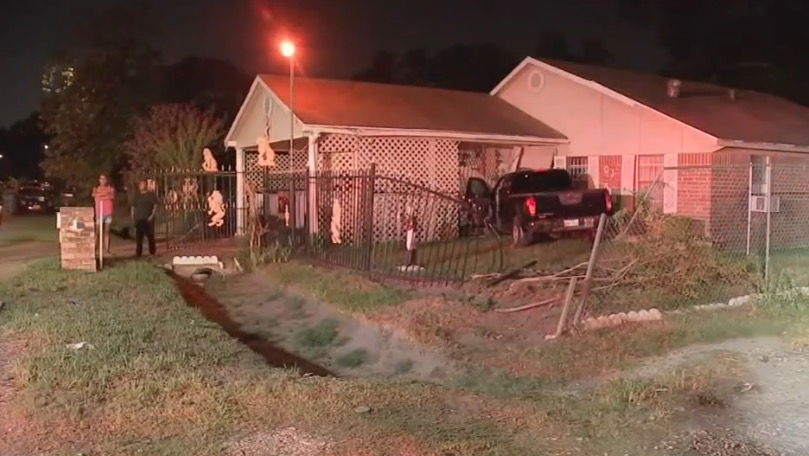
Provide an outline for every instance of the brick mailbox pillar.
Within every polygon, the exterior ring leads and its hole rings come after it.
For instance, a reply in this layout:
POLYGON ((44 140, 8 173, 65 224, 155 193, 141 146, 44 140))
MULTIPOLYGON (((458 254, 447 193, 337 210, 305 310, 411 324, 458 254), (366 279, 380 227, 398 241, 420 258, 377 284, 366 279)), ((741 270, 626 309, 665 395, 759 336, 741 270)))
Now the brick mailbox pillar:
POLYGON ((94 209, 90 207, 61 207, 59 214, 59 234, 61 258, 61 268, 66 269, 93 271, 97 271, 96 250, 96 230, 94 209))

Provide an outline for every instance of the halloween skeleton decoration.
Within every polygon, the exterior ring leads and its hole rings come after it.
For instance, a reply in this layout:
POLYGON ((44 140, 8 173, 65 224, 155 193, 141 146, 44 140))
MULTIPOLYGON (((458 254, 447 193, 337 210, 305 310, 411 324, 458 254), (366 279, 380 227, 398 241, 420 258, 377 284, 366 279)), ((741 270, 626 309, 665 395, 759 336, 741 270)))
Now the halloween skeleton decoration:
POLYGON ((208 172, 214 172, 218 171, 218 165, 215 159, 211 150, 207 147, 203 149, 203 162, 202 167, 203 171, 208 172))
POLYGON ((187 207, 191 205, 194 201, 198 194, 199 186, 196 179, 188 177, 183 179, 182 189, 182 201, 184 206, 187 207))
POLYGON ((262 136, 257 139, 258 155, 257 162, 259 166, 266 167, 273 167, 276 165, 275 158, 275 153, 270 144, 269 138, 266 136, 262 136))
POLYGON ((258 157, 257 160, 258 165, 264 167, 274 167, 276 164, 275 159, 276 155, 270 144, 270 121, 274 107, 274 104, 269 99, 265 99, 265 131, 257 140, 258 157))
POLYGON ((406 236, 405 246, 407 254, 406 265, 409 266, 416 266, 416 260, 417 242, 416 238, 417 222, 415 211, 411 203, 407 202, 405 207, 404 216, 404 228, 406 236))
POLYGON ((179 194, 174 188, 168 191, 166 198, 166 206, 170 211, 174 212, 179 210, 179 194))
POLYGON ((332 244, 338 245, 342 243, 341 231, 342 219, 342 209, 339 197, 336 194, 333 199, 330 228, 332 244))
POLYGON ((209 209, 208 214, 211 218, 208 224, 209 227, 220 227, 224 225, 225 210, 223 198, 222 194, 217 190, 213 190, 210 194, 207 199, 209 209))

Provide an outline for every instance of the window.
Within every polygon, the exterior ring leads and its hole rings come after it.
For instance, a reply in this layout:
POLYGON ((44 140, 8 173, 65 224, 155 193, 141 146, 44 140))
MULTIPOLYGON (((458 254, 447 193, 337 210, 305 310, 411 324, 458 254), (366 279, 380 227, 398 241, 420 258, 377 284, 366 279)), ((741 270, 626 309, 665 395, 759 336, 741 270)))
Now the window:
POLYGON ((654 155, 639 155, 636 159, 636 188, 639 198, 647 197, 651 207, 662 211, 663 207, 664 187, 665 186, 661 180, 664 164, 664 157, 661 153, 654 155))
POLYGON ((767 157, 762 155, 751 155, 751 159, 750 159, 752 178, 751 194, 759 195, 763 195, 767 193, 767 180, 766 169, 767 157))
POLYGON ((574 186, 578 188, 588 188, 588 157, 581 157, 569 156, 566 160, 566 167, 573 181, 574 186))
POLYGON ((513 193, 527 193, 548 192, 569 190, 573 184, 568 172, 561 170, 551 169, 553 170, 525 172, 514 176, 512 180, 512 189, 513 193))

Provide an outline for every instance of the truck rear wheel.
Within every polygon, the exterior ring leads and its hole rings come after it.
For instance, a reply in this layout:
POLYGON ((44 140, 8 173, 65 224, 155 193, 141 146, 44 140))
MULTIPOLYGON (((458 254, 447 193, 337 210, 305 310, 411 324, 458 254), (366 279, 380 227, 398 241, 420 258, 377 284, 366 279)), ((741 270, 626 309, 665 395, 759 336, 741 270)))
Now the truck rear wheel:
POLYGON ((524 247, 530 244, 532 239, 531 235, 525 231, 522 222, 519 217, 515 217, 512 226, 512 247, 524 247))

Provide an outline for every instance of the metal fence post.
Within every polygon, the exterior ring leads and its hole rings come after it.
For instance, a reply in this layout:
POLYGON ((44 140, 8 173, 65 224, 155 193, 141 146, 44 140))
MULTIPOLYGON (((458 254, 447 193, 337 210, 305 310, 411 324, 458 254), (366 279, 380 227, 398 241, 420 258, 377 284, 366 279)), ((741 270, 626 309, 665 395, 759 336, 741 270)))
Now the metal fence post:
POLYGON ((765 286, 769 286, 770 270, 771 229, 772 191, 772 169, 771 158, 767 155, 766 162, 766 225, 765 252, 764 279, 765 286))
POLYGON ((365 254, 364 265, 366 270, 371 271, 373 264, 373 251, 374 229, 374 199, 375 187, 376 167, 376 163, 371 163, 368 177, 366 181, 367 189, 365 216, 366 237, 365 240, 365 254))
POLYGON ((752 186, 753 178, 753 166, 752 161, 748 166, 748 184, 747 199, 748 205, 747 212, 747 221, 746 244, 746 255, 749 256, 751 248, 751 236, 752 214, 752 200, 753 190, 752 186))
POLYGON ((603 236, 607 215, 602 213, 599 219, 596 235, 593 245, 584 280, 582 290, 582 294, 580 303, 574 315, 573 322, 574 326, 579 324, 583 312, 586 305, 586 301, 588 297, 590 285, 592 280, 592 276, 599 251, 600 244, 603 236))

